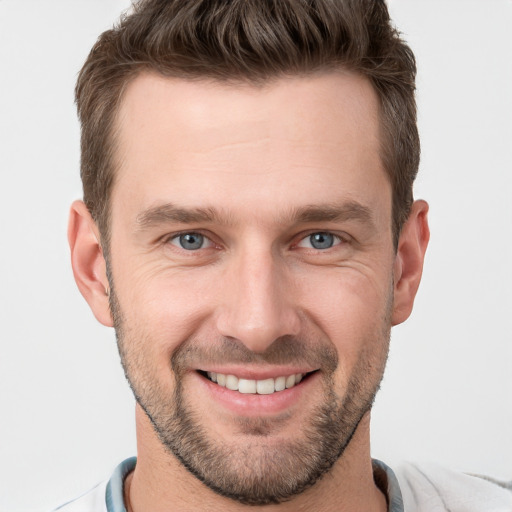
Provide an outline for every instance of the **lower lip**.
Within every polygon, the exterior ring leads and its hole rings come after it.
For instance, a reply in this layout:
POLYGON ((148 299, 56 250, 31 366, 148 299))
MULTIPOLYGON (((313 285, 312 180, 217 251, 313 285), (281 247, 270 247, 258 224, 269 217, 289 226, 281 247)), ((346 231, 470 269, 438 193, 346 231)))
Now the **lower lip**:
POLYGON ((291 408, 300 401, 303 394, 311 390, 318 377, 318 372, 315 372, 299 383, 291 388, 287 389, 267 395, 253 394, 245 394, 230 390, 215 383, 197 373, 195 374, 211 397, 215 401, 225 408, 239 415, 250 417, 258 417, 282 413, 291 408))

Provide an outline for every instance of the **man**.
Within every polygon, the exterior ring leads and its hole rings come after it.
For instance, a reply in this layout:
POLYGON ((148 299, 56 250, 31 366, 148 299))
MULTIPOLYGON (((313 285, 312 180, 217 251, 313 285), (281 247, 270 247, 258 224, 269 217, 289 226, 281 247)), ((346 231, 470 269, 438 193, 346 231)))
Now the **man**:
POLYGON ((117 28, 102 35, 84 65, 77 84, 77 102, 82 128, 82 176, 85 200, 72 205, 69 232, 75 281, 100 323, 115 326, 123 367, 137 401, 138 458, 122 462, 110 480, 61 510, 155 511, 166 510, 345 510, 392 511, 425 510, 510 510, 512 497, 503 487, 481 479, 416 468, 397 473, 370 457, 369 436, 370 411, 384 371, 391 327, 408 318, 420 280, 429 235, 426 202, 412 200, 412 185, 420 162, 414 98, 415 58, 391 26, 383 1, 188 1, 151 0, 139 2, 117 28))

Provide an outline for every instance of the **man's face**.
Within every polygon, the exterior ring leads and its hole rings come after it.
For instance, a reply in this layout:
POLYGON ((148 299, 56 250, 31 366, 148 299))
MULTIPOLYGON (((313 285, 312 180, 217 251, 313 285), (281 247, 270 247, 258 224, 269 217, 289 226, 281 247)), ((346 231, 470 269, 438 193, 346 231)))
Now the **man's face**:
POLYGON ((393 249, 391 227, 391 186, 381 163, 377 98, 367 80, 342 72, 307 78, 282 79, 261 87, 185 81, 146 75, 137 78, 126 90, 118 120, 118 171, 112 197, 110 265, 113 307, 121 355, 129 382, 165 448, 213 490, 245 503, 261 504, 282 501, 312 485, 337 460, 369 410, 381 379, 387 354, 393 302, 393 249))

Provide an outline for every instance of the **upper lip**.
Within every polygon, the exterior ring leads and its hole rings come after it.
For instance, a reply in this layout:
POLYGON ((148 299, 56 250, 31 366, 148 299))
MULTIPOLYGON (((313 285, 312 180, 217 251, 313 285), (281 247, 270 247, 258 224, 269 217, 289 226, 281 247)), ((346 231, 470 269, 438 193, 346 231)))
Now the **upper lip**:
POLYGON ((286 366, 279 367, 275 366, 267 368, 250 368, 238 366, 205 366, 197 369, 200 371, 209 372, 213 372, 228 375, 233 375, 239 378, 250 380, 263 380, 271 378, 284 377, 294 374, 307 374, 317 369, 315 368, 296 367, 286 366))

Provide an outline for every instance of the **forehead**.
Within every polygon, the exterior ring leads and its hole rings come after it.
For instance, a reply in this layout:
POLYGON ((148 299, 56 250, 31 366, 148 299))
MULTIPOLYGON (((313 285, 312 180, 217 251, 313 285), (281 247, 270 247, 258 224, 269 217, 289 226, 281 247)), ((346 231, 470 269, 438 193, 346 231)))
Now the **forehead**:
POLYGON ((312 202, 336 203, 340 200, 339 194, 345 194, 349 200, 359 200, 358 194, 369 195, 366 200, 375 201, 384 192, 386 202, 389 183, 382 168, 380 153, 378 99, 370 83, 364 77, 342 71, 314 76, 279 79, 260 86, 167 78, 148 73, 138 77, 127 87, 117 119, 117 140, 118 171, 113 193, 113 208, 117 201, 134 205, 134 209, 145 209, 161 202, 182 202, 182 206, 215 205, 242 207, 250 203, 262 213, 269 204, 269 216, 278 205, 288 209, 312 202))
POLYGON ((228 83, 206 80, 195 81, 165 77, 151 73, 143 73, 131 82, 125 91, 117 121, 117 128, 121 130, 121 139, 128 140, 131 136, 152 135, 148 129, 152 127, 167 131, 169 136, 181 135, 180 146, 189 142, 187 137, 200 135, 205 148, 217 145, 224 134, 231 140, 236 132, 240 141, 254 134, 255 129, 260 129, 259 136, 269 135, 278 140, 283 133, 293 135, 298 142, 321 136, 328 142, 375 142, 378 137, 378 99, 372 86, 366 78, 350 72, 340 71, 304 77, 294 77, 278 79, 259 85, 244 83, 228 83))

